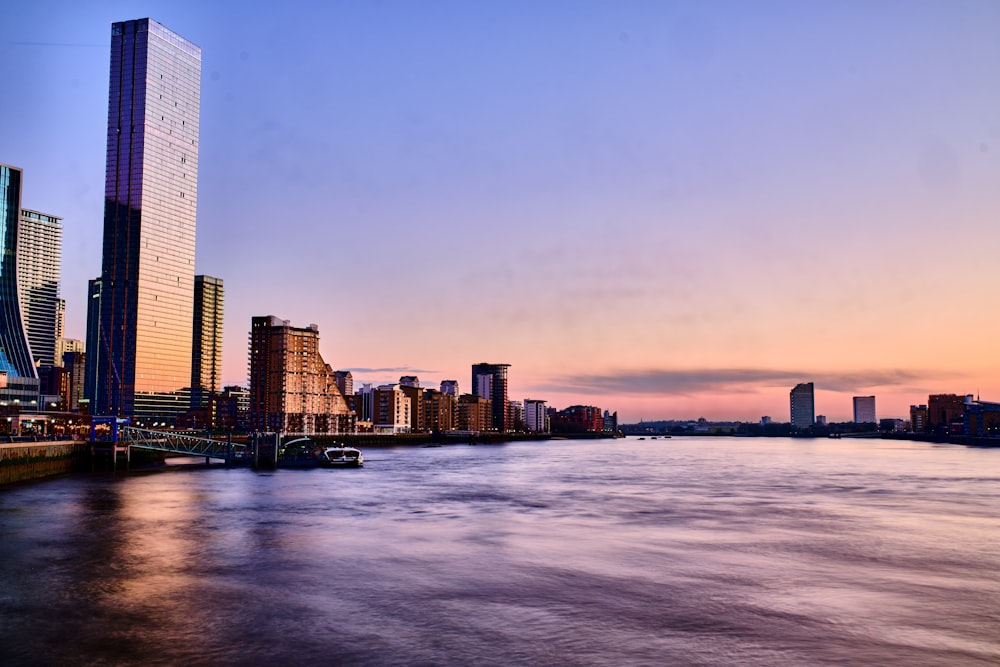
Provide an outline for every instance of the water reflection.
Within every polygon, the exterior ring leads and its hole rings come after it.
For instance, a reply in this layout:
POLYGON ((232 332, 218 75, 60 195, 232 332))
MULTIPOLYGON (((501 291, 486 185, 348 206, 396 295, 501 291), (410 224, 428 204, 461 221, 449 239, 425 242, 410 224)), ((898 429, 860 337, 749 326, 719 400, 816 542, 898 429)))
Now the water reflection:
POLYGON ((830 664, 988 665, 1000 661, 997 641, 1000 557, 994 547, 1000 537, 1000 451, 852 442, 677 438, 660 442, 553 443, 372 451, 363 470, 282 471, 260 474, 241 469, 181 470, 149 475, 68 478, 0 491, 0 663, 249 664, 313 660, 321 664, 548 664, 803 665, 830 664))

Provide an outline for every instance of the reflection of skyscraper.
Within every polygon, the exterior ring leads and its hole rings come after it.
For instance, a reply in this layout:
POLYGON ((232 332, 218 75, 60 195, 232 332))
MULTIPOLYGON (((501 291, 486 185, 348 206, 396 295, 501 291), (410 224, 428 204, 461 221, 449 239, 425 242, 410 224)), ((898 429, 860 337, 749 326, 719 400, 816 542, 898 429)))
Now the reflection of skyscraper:
POLYGON ((221 385, 221 373, 224 293, 222 279, 198 274, 195 279, 193 334, 191 387, 191 407, 203 407, 207 405, 210 394, 218 392, 221 385))
POLYGON ((22 209, 17 239, 17 270, 23 321, 34 361, 37 365, 48 367, 61 365, 61 360, 56 360, 56 340, 62 336, 63 313, 64 303, 59 299, 62 228, 59 218, 34 211, 22 209))
POLYGON ((38 399, 38 377, 32 358, 22 318, 18 292, 17 251, 18 245, 18 230, 20 218, 21 170, 7 165, 0 164, 0 400, 26 403, 38 399))
POLYGON ((169 418, 188 409, 191 366, 200 93, 201 49, 149 18, 112 24, 103 257, 101 278, 100 319, 97 362, 93 413, 169 418))
POLYGON ((790 391, 790 400, 791 424, 793 428, 807 428, 813 425, 815 421, 814 394, 814 383, 799 383, 790 391))
POLYGON ((472 381, 473 395, 490 400, 492 408, 492 429, 505 433, 510 427, 507 370, 511 364, 497 364, 481 363, 472 365, 472 381))

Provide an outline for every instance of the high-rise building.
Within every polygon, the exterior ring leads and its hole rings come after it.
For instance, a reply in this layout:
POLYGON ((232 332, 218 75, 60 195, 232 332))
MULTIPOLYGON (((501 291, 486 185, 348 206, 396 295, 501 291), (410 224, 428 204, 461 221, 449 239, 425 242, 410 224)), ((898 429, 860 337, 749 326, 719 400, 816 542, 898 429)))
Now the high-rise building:
POLYGON ((191 366, 200 97, 201 49, 153 20, 146 18, 112 24, 103 251, 99 325, 100 355, 88 346, 97 364, 92 409, 94 414, 170 419, 188 409, 191 366))
POLYGON ((252 328, 250 334, 250 419, 252 429, 305 434, 350 432, 354 430, 354 418, 337 386, 333 370, 324 362, 319 350, 319 336, 317 324, 302 328, 292 327, 289 323, 274 316, 252 317, 252 328))
POLYGON ((796 429, 802 429, 807 428, 813 425, 815 421, 814 385, 811 381, 810 383, 798 383, 790 392, 790 402, 791 426, 796 429))
POLYGON ((457 399, 459 395, 459 386, 457 380, 442 380, 440 384, 440 392, 454 397, 457 399))
POLYGON ((224 295, 222 279, 203 275, 196 275, 195 281, 192 349, 191 394, 191 408, 205 407, 211 394, 219 391, 221 384, 223 317, 224 295))
POLYGON ((17 270, 22 318, 35 364, 44 367, 59 366, 61 361, 56 358, 56 340, 62 336, 64 302, 59 298, 62 236, 61 218, 22 208, 17 238, 17 270))
POLYGON ((857 424, 877 424, 875 405, 875 396, 855 396, 853 400, 854 422, 857 424))
POLYGON ((508 385, 507 370, 511 364, 500 364, 480 363, 472 365, 472 379, 473 395, 491 401, 492 411, 492 429, 504 433, 510 429, 511 423, 509 412, 508 385))
POLYGON ((23 404, 39 400, 39 382, 22 316, 22 310, 19 299, 17 262, 18 236, 21 207, 21 169, 0 163, 0 401, 23 404))

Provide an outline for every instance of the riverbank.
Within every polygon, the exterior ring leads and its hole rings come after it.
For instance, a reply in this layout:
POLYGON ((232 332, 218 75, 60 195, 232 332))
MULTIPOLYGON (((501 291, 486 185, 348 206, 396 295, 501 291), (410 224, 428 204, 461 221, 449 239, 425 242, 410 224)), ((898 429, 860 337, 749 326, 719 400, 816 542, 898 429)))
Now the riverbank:
POLYGON ((27 443, 0 444, 0 485, 33 480, 80 470, 84 468, 88 460, 89 446, 86 442, 69 440, 27 443))

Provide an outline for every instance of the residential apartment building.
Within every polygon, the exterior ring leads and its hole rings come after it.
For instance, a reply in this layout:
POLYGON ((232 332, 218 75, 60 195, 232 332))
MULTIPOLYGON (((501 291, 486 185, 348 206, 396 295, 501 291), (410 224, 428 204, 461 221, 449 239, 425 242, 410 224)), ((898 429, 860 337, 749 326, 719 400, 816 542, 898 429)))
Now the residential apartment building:
POLYGON ((56 341, 63 337, 63 328, 65 304, 60 298, 62 231, 61 218, 22 208, 17 236, 17 271, 22 319, 35 365, 39 367, 57 367, 61 361, 57 356, 56 341))
POLYGON ((546 433, 550 431, 549 422, 547 415, 546 404, 545 400, 524 399, 524 418, 525 430, 537 433, 546 433))
POLYGON ((292 327, 289 322, 273 316, 253 317, 250 338, 250 426, 256 430, 309 434, 353 432, 355 418, 338 389, 332 368, 324 362, 319 350, 319 334, 317 325, 301 328, 292 327))

